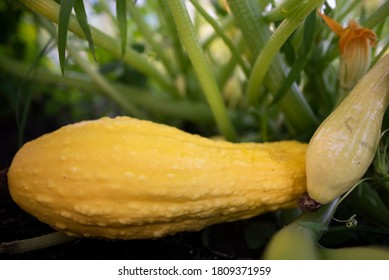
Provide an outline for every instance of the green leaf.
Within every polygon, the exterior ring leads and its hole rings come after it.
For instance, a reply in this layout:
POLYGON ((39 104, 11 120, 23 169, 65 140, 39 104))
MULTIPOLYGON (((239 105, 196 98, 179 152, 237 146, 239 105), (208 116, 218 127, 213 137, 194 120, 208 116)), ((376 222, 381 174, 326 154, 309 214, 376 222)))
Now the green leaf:
POLYGON ((119 29, 120 34, 121 44, 122 56, 126 55, 125 54, 127 43, 127 5, 126 0, 116 0, 116 12, 119 29))
POLYGON ((269 222, 263 221, 256 221, 251 223, 247 226, 247 227, 244 233, 245 240, 247 245, 251 250, 255 250, 260 248, 261 247, 265 246, 270 239, 272 235, 276 232, 277 228, 276 228, 275 224, 269 222))
POLYGON ((306 54, 304 55, 300 55, 294 63, 290 71, 275 95, 274 98, 270 104, 269 107, 276 105, 286 94, 291 85, 297 80, 300 75, 301 71, 303 68, 306 62, 306 54))
POLYGON ((77 0, 68 0, 64 1, 61 1, 60 6, 59 16, 58 29, 58 52, 60 65, 62 73, 64 76, 65 68, 65 54, 67 41, 67 37, 70 15, 76 1, 77 0))
POLYGON ((16 94, 16 101, 15 108, 16 118, 16 122, 19 134, 18 143, 20 148, 24 142, 24 134, 29 112, 32 99, 32 94, 31 87, 28 83, 31 77, 32 77, 36 74, 35 72, 37 69, 38 65, 42 58, 44 58, 47 53, 51 48, 53 43, 51 39, 50 39, 34 60, 24 77, 22 81, 16 94))
POLYGON ((305 20, 304 24, 303 43, 304 51, 306 55, 308 53, 311 48, 313 44, 314 37, 316 28, 316 19, 317 19, 316 15, 316 11, 314 11, 310 13, 305 20))
POLYGON ((303 41, 303 45, 299 55, 294 62, 292 67, 290 71, 275 95, 269 107, 273 106, 279 102, 285 95, 288 91, 289 87, 293 84, 293 82, 297 80, 302 72, 306 63, 308 59, 308 54, 312 48, 316 26, 316 11, 314 11, 305 19, 304 26, 303 41))
POLYGON ((320 234, 322 232, 327 231, 328 227, 319 222, 318 222, 300 221, 296 223, 299 225, 305 227, 311 230, 317 234, 320 234))
POLYGON ((87 14, 85 10, 85 6, 84 5, 83 0, 76 0, 74 7, 74 10, 76 14, 78 21, 87 40, 89 45, 90 50, 95 61, 97 60, 95 55, 95 51, 91 33, 88 22, 87 18, 87 14))

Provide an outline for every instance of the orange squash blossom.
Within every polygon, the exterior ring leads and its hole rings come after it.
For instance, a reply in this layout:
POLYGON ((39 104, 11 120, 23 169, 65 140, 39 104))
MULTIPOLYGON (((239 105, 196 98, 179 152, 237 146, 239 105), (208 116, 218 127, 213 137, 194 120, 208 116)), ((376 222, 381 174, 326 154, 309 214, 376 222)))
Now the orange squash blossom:
POLYGON ((367 71, 369 69, 371 61, 371 47, 376 45, 377 37, 375 33, 370 29, 362 27, 356 20, 350 20, 347 27, 343 28, 337 21, 319 12, 319 14, 328 26, 340 37, 339 42, 339 49, 341 57, 340 82, 342 87, 346 89, 352 88, 367 71))

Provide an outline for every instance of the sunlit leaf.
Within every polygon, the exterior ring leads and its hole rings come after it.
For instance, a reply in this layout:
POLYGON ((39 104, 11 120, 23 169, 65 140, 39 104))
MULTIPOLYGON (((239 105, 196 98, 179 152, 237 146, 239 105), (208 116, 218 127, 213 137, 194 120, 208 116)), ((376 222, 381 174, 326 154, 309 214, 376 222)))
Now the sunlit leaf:
POLYGON ((60 6, 59 16, 58 29, 58 52, 60 65, 63 76, 64 75, 65 69, 65 54, 67 41, 67 37, 70 15, 71 17, 71 12, 76 1, 77 0, 69 0, 65 1, 61 1, 60 6))
POLYGON ((121 46, 122 56, 124 56, 126 50, 127 40, 127 5, 126 0, 116 0, 116 12, 119 29, 121 42, 121 46))
POLYGON ((79 23, 88 42, 90 50, 92 54, 94 59, 96 60, 95 52, 92 37, 87 18, 87 16, 84 5, 83 0, 76 0, 74 7, 75 12, 79 23))

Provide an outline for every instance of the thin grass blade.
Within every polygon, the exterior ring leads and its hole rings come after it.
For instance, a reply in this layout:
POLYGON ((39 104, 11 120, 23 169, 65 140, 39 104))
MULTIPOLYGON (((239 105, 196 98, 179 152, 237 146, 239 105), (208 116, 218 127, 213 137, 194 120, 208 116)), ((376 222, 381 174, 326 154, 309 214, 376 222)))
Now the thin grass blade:
POLYGON ((67 36, 70 16, 76 0, 68 0, 66 1, 61 1, 60 6, 59 16, 58 29, 58 51, 60 66, 63 75, 64 75, 65 69, 65 55, 67 40, 67 36))
POLYGON ((308 54, 313 44, 314 37, 316 26, 316 11, 313 11, 306 19, 304 23, 303 44, 302 49, 299 55, 296 60, 295 60, 291 69, 281 86, 275 95, 269 107, 273 106, 279 102, 285 95, 290 87, 299 77, 303 70, 306 63, 308 59, 308 54))
POLYGON ((127 4, 126 0, 116 0, 116 12, 117 20, 119 28, 121 44, 122 56, 124 56, 126 50, 127 40, 127 4))
POLYGON ((95 61, 97 60, 95 55, 95 51, 92 37, 88 22, 87 15, 83 1, 84 0, 76 0, 74 7, 74 10, 78 21, 87 40, 89 45, 90 50, 95 61))
POLYGON ((307 17, 304 22, 303 44, 304 52, 308 52, 311 48, 313 44, 314 37, 316 28, 316 23, 317 19, 316 15, 316 11, 312 11, 307 17))

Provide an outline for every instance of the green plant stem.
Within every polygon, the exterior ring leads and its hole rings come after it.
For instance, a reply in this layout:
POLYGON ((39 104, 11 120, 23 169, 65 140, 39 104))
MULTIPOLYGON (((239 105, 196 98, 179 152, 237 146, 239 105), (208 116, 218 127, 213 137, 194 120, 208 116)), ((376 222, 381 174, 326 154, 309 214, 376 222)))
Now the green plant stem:
MULTIPOLYGON (((223 66, 220 71, 217 79, 220 86, 220 88, 224 88, 225 85, 235 72, 234 71, 236 68, 237 61, 234 55, 229 61, 229 62, 224 65, 223 66)), ((244 42, 242 38, 239 38, 237 43, 237 47, 238 51, 243 52, 245 47, 245 46, 244 42)))
POLYGON ((264 46, 256 60, 252 70, 251 75, 248 81, 247 90, 247 97, 250 104, 256 104, 259 100, 260 87, 266 74, 268 71, 272 61, 282 46, 285 42, 301 23, 312 11, 322 4, 322 0, 313 0, 305 3, 305 5, 301 4, 295 11, 280 24, 264 46))
MULTIPOLYGON (((146 108, 151 112, 204 124, 212 123, 212 115, 209 109, 205 104, 192 102, 184 100, 180 100, 167 96, 153 94, 143 89, 126 85, 116 82, 112 82, 111 85, 115 90, 119 94, 128 101, 140 107, 146 108)), ((28 76, 28 79, 48 85, 50 84, 70 87, 76 89, 93 93, 102 93, 101 87, 89 79, 85 74, 68 71, 68 74, 64 77, 58 73, 54 73, 42 67, 35 67, 32 75, 28 76)), ((31 67, 30 65, 0 55, 0 70, 15 76, 24 78, 31 67)))
POLYGON ((77 50, 73 47, 71 41, 67 45, 67 49, 70 55, 75 62, 75 63, 79 65, 88 76, 98 85, 108 98, 112 99, 115 102, 128 113, 131 115, 143 117, 143 115, 138 108, 137 108, 122 95, 117 91, 115 89, 105 77, 99 73, 97 69, 91 65, 90 61, 87 60, 80 55, 77 50))
POLYGON ((124 56, 127 49, 127 0, 116 0, 116 17, 120 35, 121 55, 124 56))
POLYGON ((55 232, 53 233, 44 235, 32 238, 2 243, 0 245, 0 254, 20 254, 51 247, 72 241, 76 239, 75 237, 71 237, 61 232, 55 232))
MULTIPOLYGON (((335 212, 339 202, 339 198, 329 204, 324 206, 316 212, 309 213, 305 213, 294 221, 276 233, 267 246, 264 257, 268 259, 286 259, 290 260, 315 259, 341 260, 370 259, 368 260, 379 259, 386 260, 389 256, 389 250, 378 246, 362 247, 353 247, 333 249, 324 248, 319 246, 318 242, 323 233, 329 230, 329 224, 333 218, 335 212)), ((380 232, 384 234, 385 232, 380 232)))
POLYGON ((135 4, 132 3, 128 5, 128 10, 131 16, 131 20, 135 21, 144 39, 149 43, 153 50, 157 54, 164 66, 173 78, 176 74, 176 69, 174 69, 174 64, 171 63, 171 58, 168 57, 166 50, 161 43, 156 41, 155 33, 144 20, 140 10, 135 4))
POLYGON ((269 21, 273 22, 281 20, 289 16, 299 5, 303 1, 299 0, 284 0, 275 7, 269 11, 264 13, 263 15, 266 20, 269 21))
MULTIPOLYGON (((251 54, 252 60, 256 58, 263 47, 271 36, 271 32, 266 21, 263 20, 257 2, 253 0, 227 0, 230 8, 235 18, 236 23, 241 30, 251 54)), ((292 134, 299 135, 311 130, 317 126, 317 120, 313 112, 302 93, 294 83, 283 99, 279 101, 278 106, 285 116, 285 120, 292 134)), ((265 81, 266 88, 274 95, 277 93, 280 85, 285 78, 285 70, 287 67, 280 54, 276 54, 272 62, 269 67, 265 81)))
POLYGON ((243 57, 236 47, 235 46, 231 39, 227 36, 226 31, 222 29, 220 25, 215 21, 201 5, 197 0, 190 0, 190 1, 196 9, 206 20, 214 29, 216 33, 224 42, 229 49, 234 59, 236 59, 243 71, 246 76, 247 77, 248 77, 250 72, 250 68, 243 59, 243 57))
MULTIPOLYGON (((231 15, 227 15, 222 18, 221 19, 219 24, 220 28, 226 32, 225 30, 231 29, 231 26, 232 28, 234 23, 234 19, 231 15)), ((219 38, 219 35, 215 32, 212 33, 207 36, 209 37, 204 38, 202 42, 201 41, 203 49, 207 49, 209 46, 214 40, 219 38)))
POLYGON ((206 59, 203 51, 198 41, 188 12, 184 2, 180 0, 167 0, 168 6, 175 21, 179 35, 191 61, 197 76, 214 116, 216 122, 220 131, 227 140, 236 141, 237 137, 235 130, 231 122, 219 88, 216 82, 216 80, 209 64, 206 59))
MULTIPOLYGON (((100 87, 102 92, 110 99, 119 105, 127 113, 131 115, 140 117, 144 117, 140 110, 130 102, 124 96, 114 89, 108 80, 104 76, 100 74, 96 67, 93 67, 91 62, 80 55, 78 50, 74 47, 72 42, 68 42, 66 46, 69 53, 73 59, 96 84, 100 87)), ((44 24, 50 22, 46 21, 41 21, 41 24, 46 27, 47 31, 54 37, 58 36, 57 32, 54 30, 50 24, 44 24)))
POLYGON ((180 40, 174 20, 170 12, 165 0, 157 0, 153 2, 155 6, 154 6, 158 16, 159 22, 161 25, 161 31, 166 32, 165 37, 169 38, 172 46, 173 52, 174 57, 172 62, 179 69, 178 72, 185 73, 189 61, 186 55, 180 40))
POLYGON ((50 38, 48 41, 40 52, 36 57, 31 65, 30 65, 28 70, 26 69, 22 82, 19 86, 16 96, 15 109, 16 122, 18 130, 18 146, 21 147, 24 143, 24 137, 26 122, 27 120, 32 98, 31 87, 25 82, 28 82, 29 78, 35 74, 35 70, 40 61, 47 51, 51 49, 52 45, 52 41, 50 38))
POLYGON ((259 8, 256 1, 248 0, 227 0, 228 4, 235 19, 236 23, 241 30, 251 54, 250 60, 255 59, 261 49, 270 36, 270 30, 267 29, 267 26, 264 27, 260 21, 259 8))
MULTIPOLYGON (((90 28, 92 37, 94 44, 109 52, 116 57, 121 58, 127 63, 139 71, 155 81, 162 87, 170 92, 175 92, 176 90, 171 80, 165 75, 159 71, 158 71, 156 67, 148 62, 145 58, 131 48, 127 48, 124 56, 122 57, 121 45, 120 41, 115 39, 110 36, 91 26, 90 28)), ((55 2, 51 0, 17 0, 35 12, 47 18, 53 22, 58 23, 59 13, 59 5, 55 2)), ((69 23, 69 30, 80 37, 85 39, 85 35, 82 30, 75 16, 71 15, 69 23)))
POLYGON ((338 206, 340 198, 336 198, 335 200, 327 204, 322 206, 318 211, 314 212, 308 212, 304 213, 294 222, 299 224, 310 228, 315 231, 316 231, 317 235, 317 240, 319 239, 322 233, 328 230, 329 223, 330 223, 338 206))
POLYGON ((358 5, 360 8, 361 2, 362 1, 356 0, 353 0, 349 1, 339 1, 334 9, 335 13, 333 17, 333 18, 339 22, 342 22, 346 20, 346 16, 347 17, 355 11, 358 10, 358 5))
POLYGON ((376 11, 367 18, 361 23, 361 25, 367 28, 372 28, 379 24, 381 22, 388 19, 389 13, 389 1, 385 1, 382 5, 382 6, 376 9, 376 11))
POLYGON ((335 212, 339 199, 337 199, 327 205, 322 206, 317 212, 310 212, 304 213, 298 218, 277 232, 272 238, 265 249, 264 258, 269 259, 319 259, 321 258, 318 243, 319 239, 324 232, 328 230, 328 226, 335 212))

